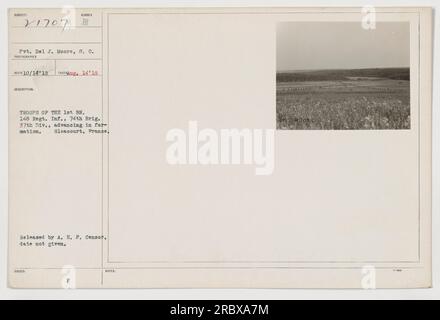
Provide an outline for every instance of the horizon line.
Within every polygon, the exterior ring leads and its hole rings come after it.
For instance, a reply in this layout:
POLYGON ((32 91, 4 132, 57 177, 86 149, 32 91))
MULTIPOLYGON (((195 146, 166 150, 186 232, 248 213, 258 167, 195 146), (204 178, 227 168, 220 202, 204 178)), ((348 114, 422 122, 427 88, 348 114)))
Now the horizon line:
POLYGON ((410 66, 394 66, 392 67, 372 67, 352 68, 327 68, 307 69, 288 69, 278 70, 277 68, 276 72, 291 72, 310 71, 319 71, 324 70, 328 71, 337 70, 356 70, 375 69, 404 69, 402 68, 410 69, 410 66))

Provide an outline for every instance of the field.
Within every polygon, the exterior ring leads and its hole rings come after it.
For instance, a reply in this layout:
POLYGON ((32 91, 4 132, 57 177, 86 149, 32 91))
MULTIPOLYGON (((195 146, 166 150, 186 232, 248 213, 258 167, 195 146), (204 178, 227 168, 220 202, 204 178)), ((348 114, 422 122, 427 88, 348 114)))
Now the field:
POLYGON ((317 129, 329 130, 334 129, 410 129, 410 85, 408 68, 395 68, 391 69, 369 69, 277 72, 276 107, 277 129, 292 130, 317 129))

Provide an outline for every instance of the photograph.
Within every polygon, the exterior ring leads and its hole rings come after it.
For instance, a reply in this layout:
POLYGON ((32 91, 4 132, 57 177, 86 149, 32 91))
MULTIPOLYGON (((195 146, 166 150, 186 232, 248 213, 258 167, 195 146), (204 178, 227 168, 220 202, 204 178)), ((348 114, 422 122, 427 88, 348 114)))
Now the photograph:
POLYGON ((3 238, 0 245, 0 300, 140 300, 153 301, 143 310, 147 319, 198 319, 247 317, 281 319, 298 315, 290 300, 335 300, 438 299, 440 295, 440 217, 440 197, 431 191, 440 190, 439 149, 432 146, 440 141, 440 86, 439 51, 439 1, 428 0, 421 6, 415 2, 399 6, 390 1, 338 5, 329 1, 307 5, 292 1, 276 5, 268 1, 240 3, 212 3, 203 0, 185 4, 126 1, 107 6, 83 0, 68 4, 55 0, 40 1, 6 0, 1 3, 5 19, 0 27, 3 40, 2 105, 0 119, 0 159, 3 174, 0 179, 0 214, 3 238))
POLYGON ((410 111, 410 45, 409 22, 377 22, 374 29, 367 29, 359 22, 278 22, 277 27, 276 113, 276 128, 280 130, 341 130, 410 129, 411 124, 410 111))

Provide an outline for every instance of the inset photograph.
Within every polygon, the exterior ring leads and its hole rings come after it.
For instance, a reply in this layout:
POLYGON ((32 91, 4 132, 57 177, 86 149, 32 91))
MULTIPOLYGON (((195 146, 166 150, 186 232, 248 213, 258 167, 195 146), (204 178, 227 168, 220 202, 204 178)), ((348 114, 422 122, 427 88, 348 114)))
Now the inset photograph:
POLYGON ((410 129, 410 43, 409 22, 377 22, 374 29, 364 29, 361 22, 279 22, 277 28, 276 118, 276 127, 280 130, 345 130, 410 129))

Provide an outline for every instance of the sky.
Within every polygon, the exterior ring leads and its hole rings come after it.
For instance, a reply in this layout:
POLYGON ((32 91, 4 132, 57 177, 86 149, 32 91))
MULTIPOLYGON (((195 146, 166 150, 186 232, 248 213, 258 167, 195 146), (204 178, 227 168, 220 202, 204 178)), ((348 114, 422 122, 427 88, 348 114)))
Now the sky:
POLYGON ((376 29, 364 30, 360 22, 278 22, 277 27, 277 71, 329 69, 345 69, 387 67, 410 67, 410 45, 409 22, 376 22, 376 29))

